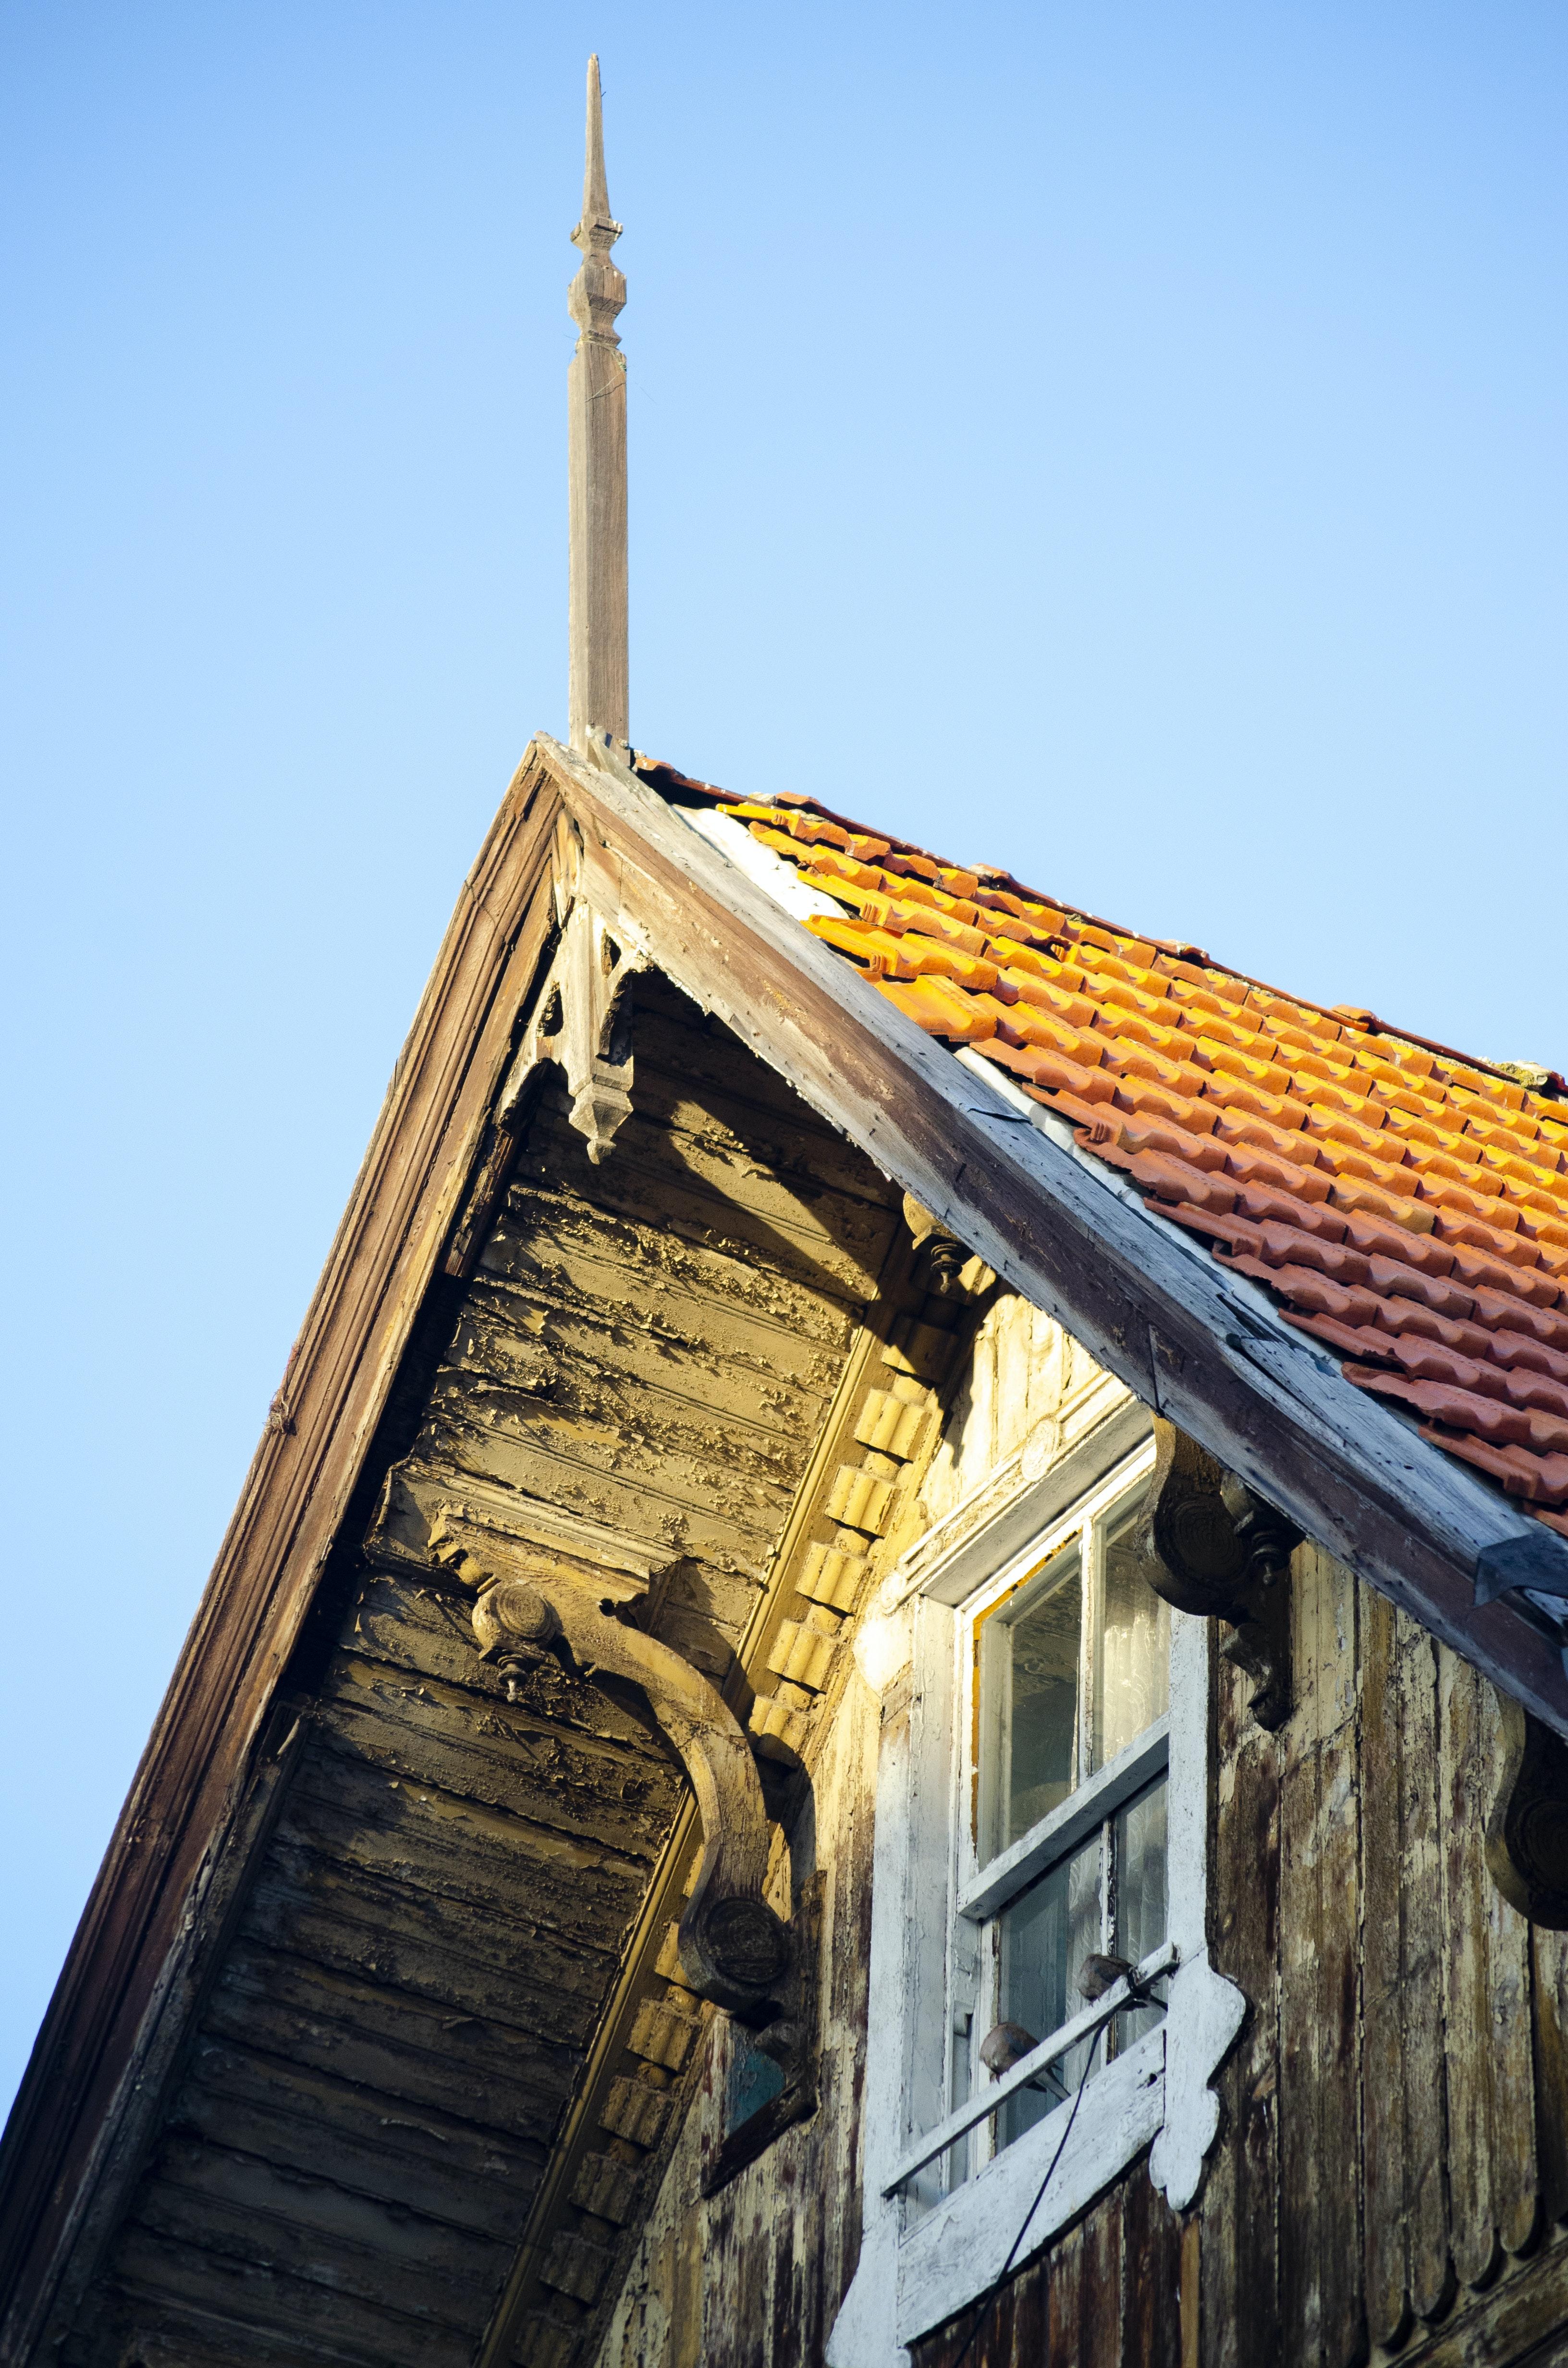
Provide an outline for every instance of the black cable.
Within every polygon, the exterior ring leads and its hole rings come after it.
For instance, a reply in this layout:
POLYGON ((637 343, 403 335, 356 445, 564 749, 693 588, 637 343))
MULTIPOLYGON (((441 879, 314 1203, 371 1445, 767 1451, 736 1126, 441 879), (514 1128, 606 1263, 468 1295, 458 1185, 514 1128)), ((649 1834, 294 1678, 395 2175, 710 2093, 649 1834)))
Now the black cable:
MULTIPOLYGON (((1040 2204, 1068 2142, 1101 2039, 1109 2025, 1109 2020, 1092 2036, 1065 2128, 1036 2194, 1020 2226, 997 2277, 974 2307, 974 2314, 965 2343, 950 2368, 964 2368, 986 2316, 1004 2287, 1034 2216, 1040 2204)), ((1148 2002, 1145 1991, 1133 1991, 1117 2013, 1148 2002)))

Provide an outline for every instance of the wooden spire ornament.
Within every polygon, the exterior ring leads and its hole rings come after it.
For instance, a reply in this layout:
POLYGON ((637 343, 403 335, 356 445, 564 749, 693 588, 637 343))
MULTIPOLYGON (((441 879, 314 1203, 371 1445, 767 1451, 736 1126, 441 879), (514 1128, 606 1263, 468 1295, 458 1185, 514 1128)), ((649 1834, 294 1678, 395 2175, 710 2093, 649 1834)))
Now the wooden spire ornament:
POLYGON ((629 736, 626 408, 625 365, 614 324, 627 296, 625 279, 609 254, 623 227, 610 216, 604 161, 599 62, 597 54, 588 59, 585 189, 582 220, 571 234, 584 259, 569 290, 569 310, 580 331, 569 374, 569 738, 574 748, 585 751, 595 732, 625 743, 629 736))

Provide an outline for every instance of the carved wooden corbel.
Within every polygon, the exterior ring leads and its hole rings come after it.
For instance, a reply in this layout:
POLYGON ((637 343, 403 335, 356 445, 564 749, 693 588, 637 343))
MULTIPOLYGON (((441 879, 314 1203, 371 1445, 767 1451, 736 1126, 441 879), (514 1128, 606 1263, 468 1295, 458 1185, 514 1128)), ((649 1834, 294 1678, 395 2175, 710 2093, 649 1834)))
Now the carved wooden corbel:
POLYGON ((1255 1680, 1249 1709, 1260 1725, 1275 1730, 1289 1714, 1290 1698, 1289 1589, 1278 1585, 1301 1534, 1289 1521, 1167 1419, 1153 1417, 1157 1450, 1144 1515, 1145 1572, 1154 1590, 1182 1611, 1225 1621, 1234 1630, 1221 1651, 1255 1680))
POLYGON ((915 1278, 921 1287, 938 1298, 979 1299, 996 1282, 995 1272, 910 1194, 904 1194, 901 1210, 915 1250, 915 1278))
POLYGON ((697 1993, 733 2011, 756 2010, 776 1993, 790 1961, 790 1931, 763 1898, 770 1840, 760 1782, 746 1736, 713 1686, 672 1647, 619 1620, 596 1567, 565 1555, 475 1535, 460 1521, 442 1519, 430 1529, 431 1557, 475 1594, 472 1623, 483 1657, 506 1674, 563 1645, 585 1679, 602 1671, 631 1681, 644 1692, 655 1719, 683 1760, 697 1797, 704 1840, 697 1880, 679 1923, 678 1952, 684 1978, 697 1993))
POLYGON ((1494 1803, 1488 1820, 1485 1847, 1488 1870, 1502 1897, 1533 1923, 1553 1930, 1568 1930, 1568 1743, 1508 1696, 1498 1694, 1504 1758, 1494 1803))

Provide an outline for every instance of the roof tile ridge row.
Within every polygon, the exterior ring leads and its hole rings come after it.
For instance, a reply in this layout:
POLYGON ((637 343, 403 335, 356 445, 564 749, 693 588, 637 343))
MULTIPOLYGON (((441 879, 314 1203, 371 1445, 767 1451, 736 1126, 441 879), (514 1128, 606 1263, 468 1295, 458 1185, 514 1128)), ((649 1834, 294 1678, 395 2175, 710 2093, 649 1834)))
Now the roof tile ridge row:
POLYGON ((1140 936, 1028 889, 1000 868, 959 867, 853 823, 803 793, 746 801, 661 770, 678 796, 699 794, 731 812, 849 911, 807 921, 929 1034, 971 1044, 1073 1126, 1080 1148, 1125 1173, 1152 1213, 1203 1235, 1220 1262, 1270 1291, 1284 1322, 1336 1353, 1347 1382, 1395 1406, 1429 1442, 1460 1458, 1550 1526, 1568 1537, 1568 1212, 1547 1180, 1568 1187, 1568 1167, 1535 1168, 1531 1152, 1568 1155, 1568 1115, 1505 1068, 1388 1026, 1369 1012, 1315 1005, 1217 962, 1199 950, 1140 936), (1366 1067, 1368 1095, 1421 1118, 1432 1142, 1347 1121, 1342 1079, 1366 1067), (1244 1044, 1283 1068, 1287 1103, 1264 1095, 1276 1117, 1299 1099, 1298 1132, 1262 1121, 1244 1044), (1176 1035, 1187 1025, 1204 1071, 1189 1070, 1176 1035), (1175 1028, 1158 1026, 1167 988, 1177 989, 1175 1028), (1215 1005, 1187 1009, 1183 981, 1215 1005), (1534 1132, 1531 1144, 1508 1141, 1516 1121, 1534 1132))
POLYGON ((970 871, 990 887, 1060 912, 1074 921, 1130 941, 1152 946, 1157 954, 1203 969, 1362 1036, 1389 1038, 1518 1088, 1527 1100, 1568 1101, 1568 1080, 1557 1070, 1546 1071, 1546 1089, 1522 1086, 1507 1066, 1406 1029, 1358 1007, 1328 1007, 1220 961, 1194 944, 1152 937, 1028 885, 1005 867, 957 865, 918 845, 851 819, 807 792, 776 792, 754 800, 686 775, 665 763, 637 754, 636 770, 654 787, 692 792, 722 806, 755 804, 811 814, 854 837, 881 841, 890 852, 927 860, 937 871, 970 871))

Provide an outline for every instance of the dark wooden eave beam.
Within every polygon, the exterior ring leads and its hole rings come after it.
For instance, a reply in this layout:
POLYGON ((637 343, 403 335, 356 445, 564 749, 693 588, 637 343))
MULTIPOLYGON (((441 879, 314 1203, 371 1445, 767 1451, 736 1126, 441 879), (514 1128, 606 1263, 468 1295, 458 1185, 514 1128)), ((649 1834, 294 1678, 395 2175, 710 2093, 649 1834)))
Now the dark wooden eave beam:
POLYGON ((1261 1294, 1149 1211, 1127 1187, 1077 1152, 1063 1121, 1039 1124, 907 1019, 606 749, 587 759, 544 739, 538 744, 585 838, 581 887, 607 920, 629 937, 1022 1293, 1064 1326, 1108 1370, 1559 1733, 1568 1736, 1568 1682, 1560 1648, 1506 1600, 1475 1603, 1477 1562, 1491 1548, 1552 1555, 1551 1535, 1343 1377, 1331 1359, 1282 1324, 1261 1294))

